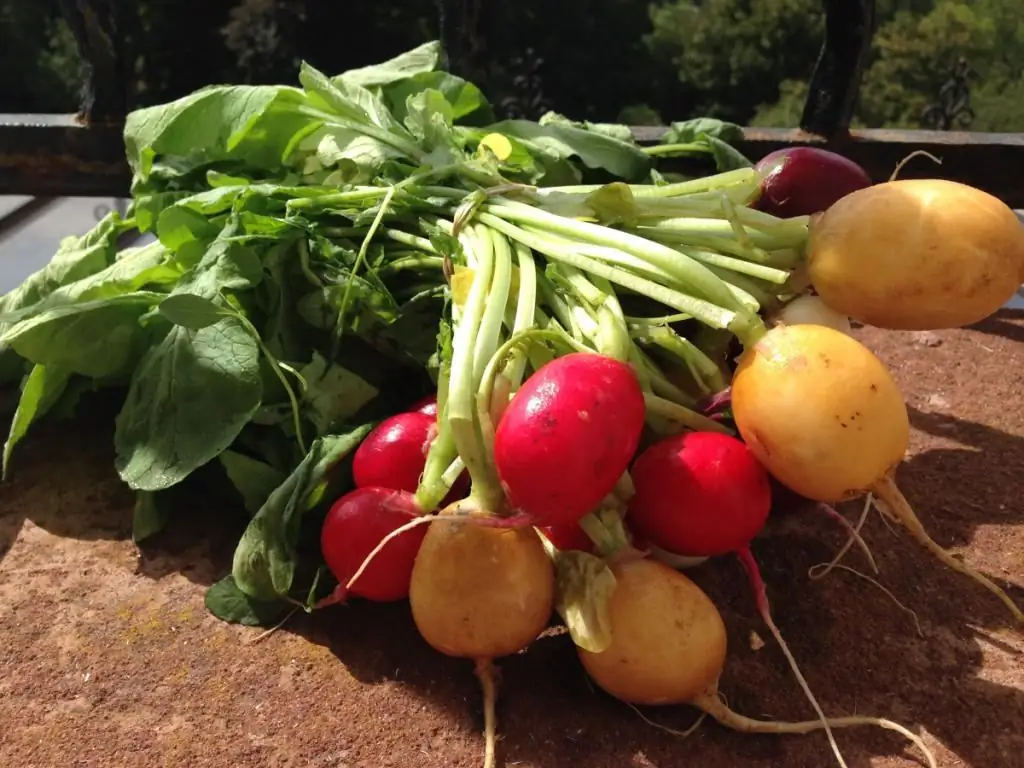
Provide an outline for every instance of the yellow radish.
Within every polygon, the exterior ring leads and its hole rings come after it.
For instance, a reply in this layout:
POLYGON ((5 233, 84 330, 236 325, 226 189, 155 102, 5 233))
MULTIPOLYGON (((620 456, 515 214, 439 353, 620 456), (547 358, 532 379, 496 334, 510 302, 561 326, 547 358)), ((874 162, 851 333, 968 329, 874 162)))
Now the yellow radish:
MULTIPOLYGON (((724 704, 717 689, 727 654, 727 638, 723 620, 710 598, 686 576, 659 562, 625 555, 609 564, 617 582, 607 605, 611 642, 603 651, 593 653, 577 646, 577 652, 585 669, 598 686, 616 698, 635 705, 690 704, 706 712, 724 726, 743 732, 758 733, 807 733, 826 727, 823 721, 789 722, 758 721, 738 714, 724 704)), ((913 741, 926 755, 929 765, 935 768, 934 759, 921 739, 899 724, 879 718, 857 716, 827 719, 828 726, 834 728, 873 725, 897 731, 913 741)))
POLYGON ((909 422, 905 402, 892 376, 881 361, 856 339, 822 325, 796 325, 774 327, 740 357, 731 388, 733 414, 739 433, 756 456, 777 479, 797 493, 819 502, 834 503, 871 493, 884 504, 886 513, 901 523, 923 545, 949 567, 970 576, 998 596, 1023 624, 1024 615, 1000 587, 965 563, 957 559, 931 539, 895 483, 894 473, 909 445, 909 422))
MULTIPOLYGON (((496 685, 493 659, 519 652, 533 642, 546 627, 553 611, 554 595, 554 567, 533 527, 502 528, 468 521, 430 525, 413 566, 409 597, 414 621, 420 633, 429 644, 445 655, 474 660, 484 694, 486 755, 485 766, 494 766, 496 685)), ((441 514, 458 513, 458 507, 476 503, 467 501, 454 504, 441 514)))
POLYGON ((811 224, 807 251, 807 270, 815 290, 830 308, 860 322, 882 328, 902 330, 921 330, 959 327, 978 322, 999 310, 1019 288, 1024 270, 1024 227, 1011 209, 1000 200, 976 188, 944 179, 893 180, 853 192, 835 203, 811 224))

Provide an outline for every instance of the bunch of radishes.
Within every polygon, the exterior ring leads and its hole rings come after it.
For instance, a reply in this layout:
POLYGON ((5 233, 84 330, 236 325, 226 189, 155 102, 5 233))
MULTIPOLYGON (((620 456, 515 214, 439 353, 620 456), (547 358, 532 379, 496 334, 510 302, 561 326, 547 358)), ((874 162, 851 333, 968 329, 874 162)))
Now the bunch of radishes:
MULTIPOLYGON (((891 515, 948 565, 972 576, 1001 597, 1020 620, 1024 615, 996 585, 938 547, 926 534, 892 478, 908 447, 909 426, 905 403, 891 375, 875 356, 849 334, 845 318, 893 329, 945 328, 974 322, 997 310, 1017 288, 1024 266, 1024 232, 1004 204, 977 190, 947 181, 892 181, 872 186, 857 167, 820 150, 793 151, 768 173, 759 206, 787 214, 824 213, 812 221, 804 261, 809 282, 836 323, 796 315, 747 334, 729 385, 729 404, 738 437, 725 427, 652 434, 648 428, 663 412, 643 382, 644 368, 613 321, 622 314, 613 308, 605 336, 596 330, 589 346, 551 329, 537 329, 533 309, 505 318, 510 281, 499 238, 473 270, 464 297, 456 303, 452 357, 435 399, 384 421, 365 441, 353 459, 356 488, 333 505, 321 533, 324 558, 340 584, 335 599, 409 600, 418 631, 440 653, 475 660, 487 703, 487 765, 494 761, 493 659, 523 650, 546 628, 553 611, 585 596, 601 602, 608 630, 579 644, 578 653, 587 672, 606 692, 633 704, 692 703, 730 727, 746 731, 791 732, 870 723, 901 731, 926 751, 918 738, 891 721, 863 717, 827 719, 815 704, 819 720, 789 724, 754 721, 728 710, 716 692, 726 655, 725 624, 711 600, 687 576, 647 556, 650 548, 693 559, 737 554, 751 575, 762 614, 775 631, 749 546, 766 523, 771 505, 770 476, 807 498, 831 504, 873 492, 891 515), (570 590, 574 577, 603 578, 601 591, 570 590)), ((469 243, 484 243, 497 219, 483 214, 469 243)))

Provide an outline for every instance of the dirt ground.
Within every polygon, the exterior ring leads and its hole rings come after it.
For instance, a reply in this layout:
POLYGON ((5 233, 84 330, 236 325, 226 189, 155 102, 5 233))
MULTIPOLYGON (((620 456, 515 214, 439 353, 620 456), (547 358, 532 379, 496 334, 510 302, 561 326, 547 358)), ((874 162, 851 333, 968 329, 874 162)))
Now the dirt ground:
MULTIPOLYGON (((481 764, 481 707, 470 665, 434 654, 417 636, 406 605, 336 607, 312 616, 297 615, 280 631, 253 645, 260 631, 222 624, 204 611, 203 589, 228 571, 235 532, 218 530, 211 502, 183 506, 168 529, 140 553, 129 539, 132 500, 112 472, 110 414, 96 413, 75 423, 40 427, 23 448, 12 479, 0 488, 0 765, 21 768, 215 768, 436 768, 481 764)), ((942 567, 905 535, 896 536, 873 514, 864 529, 881 569, 880 581, 916 612, 920 627, 879 589, 845 570, 811 582, 806 569, 831 557, 846 537, 835 523, 807 508, 781 512, 756 546, 779 624, 828 714, 871 714, 895 719, 923 736, 943 768, 1019 768, 1024 766, 1024 638, 1000 602, 967 579, 942 567)), ((974 329, 934 334, 858 333, 891 367, 907 396, 914 430, 911 452, 898 480, 937 540, 1004 585, 1024 605, 1024 312, 1006 312, 974 329)), ((825 736, 747 736, 707 723, 686 741, 658 730, 588 684, 566 635, 542 638, 525 654, 502 660, 501 755, 508 768, 820 768, 833 764, 825 736)), ((730 656, 721 687, 733 708, 758 717, 805 719, 813 715, 773 643, 753 651, 750 632, 769 638, 756 616, 738 564, 726 559, 692 572, 717 602, 730 629, 730 656)), ((905 768, 923 763, 902 737, 872 727, 836 733, 850 768, 905 768)), ((682 707, 644 713, 679 729, 693 723, 694 711, 682 707)), ((852 551, 843 562, 863 570, 863 556, 852 551)), ((853 503, 842 510, 852 519, 861 507, 853 503)))

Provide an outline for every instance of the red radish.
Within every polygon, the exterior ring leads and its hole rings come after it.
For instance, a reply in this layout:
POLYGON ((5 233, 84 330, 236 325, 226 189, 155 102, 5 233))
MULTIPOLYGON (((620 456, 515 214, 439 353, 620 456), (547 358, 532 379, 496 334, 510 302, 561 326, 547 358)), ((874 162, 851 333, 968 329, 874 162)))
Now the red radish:
MULTIPOLYGON (((427 451, 436 431, 436 418, 421 412, 411 411, 394 415, 383 421, 362 441, 353 458, 353 481, 358 488, 379 487, 415 493, 425 466, 427 451)), ((463 498, 468 492, 469 486, 467 473, 462 473, 444 503, 463 498)))
POLYGON ((771 486, 767 472, 744 443, 728 435, 706 432, 681 434, 664 439, 645 450, 635 463, 631 472, 635 493, 630 502, 629 513, 632 527, 643 533, 650 542, 671 552, 691 556, 713 556, 736 552, 747 571, 761 617, 781 647, 801 687, 821 721, 841 765, 845 765, 833 738, 830 726, 772 618, 764 584, 748 544, 765 525, 771 505, 771 486))
POLYGON ((756 164, 756 170, 768 173, 761 184, 760 196, 752 207, 781 218, 787 218, 818 213, 826 210, 841 198, 857 190, 871 186, 872 182, 865 170, 851 160, 832 152, 812 147, 792 147, 778 150, 767 155, 756 164))
POLYGON ((413 411, 394 415, 384 420, 362 441, 353 458, 353 479, 357 487, 369 487, 378 486, 412 493, 416 491, 425 463, 430 438, 436 422, 434 418, 425 414, 413 411))
POLYGON ((555 547, 560 551, 578 550, 588 553, 595 553, 595 547, 593 542, 578 524, 560 525, 548 526, 541 528, 542 532, 555 547))
POLYGON ((637 450, 645 420, 645 401, 637 376, 626 363, 595 353, 572 353, 548 362, 527 380, 508 405, 495 432, 494 463, 511 506, 532 517, 538 525, 573 525, 598 506, 602 499, 611 492, 637 450))
MULTIPOLYGON (((412 493, 378 487, 363 487, 352 491, 339 499, 330 509, 321 531, 321 549, 328 567, 343 589, 371 552, 387 535, 421 515, 412 493)), ((380 602, 401 600, 408 596, 414 562, 427 530, 421 526, 403 532, 388 542, 348 589, 348 594, 380 602)), ((336 601, 345 599, 346 594, 338 594, 336 601)))
POLYGON ((413 405, 410 411, 427 415, 436 418, 438 414, 438 407, 436 395, 428 395, 413 405))
POLYGON ((631 474, 635 489, 629 508, 629 526, 655 545, 676 554, 698 557, 716 556, 734 552, 746 546, 766 523, 771 504, 771 488, 768 474, 743 442, 727 435, 709 432, 694 432, 668 437, 647 448, 634 463, 631 474))

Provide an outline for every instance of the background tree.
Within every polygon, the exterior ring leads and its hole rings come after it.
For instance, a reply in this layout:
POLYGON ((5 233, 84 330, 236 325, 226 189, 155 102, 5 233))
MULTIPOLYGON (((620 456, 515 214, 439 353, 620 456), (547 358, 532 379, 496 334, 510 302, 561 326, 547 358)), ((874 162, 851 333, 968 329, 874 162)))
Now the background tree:
MULTIPOLYGON (((535 117, 550 108, 577 119, 648 124, 708 115, 755 125, 796 126, 824 31, 821 0, 521 0, 514 4, 480 0, 450 0, 454 4, 482 9, 472 31, 470 73, 503 115, 535 117)), ((136 106, 170 100, 211 82, 293 83, 300 59, 330 73, 383 60, 439 35, 437 0, 137 0, 123 4, 136 106)), ((920 127, 925 109, 935 103, 954 63, 965 58, 975 76, 969 84, 974 130, 1024 131, 1024 18, 1018 0, 877 0, 878 27, 858 106, 857 125, 920 127)), ((0 0, 0 112, 73 111, 77 101, 79 66, 70 33, 58 17, 55 0, 0 0)))

